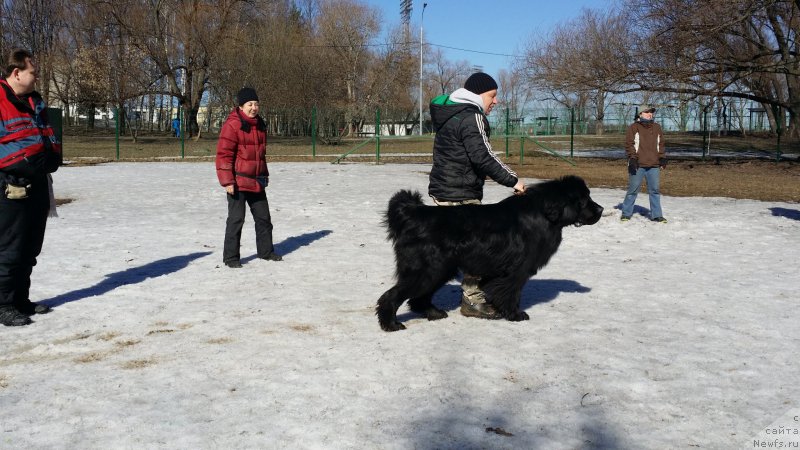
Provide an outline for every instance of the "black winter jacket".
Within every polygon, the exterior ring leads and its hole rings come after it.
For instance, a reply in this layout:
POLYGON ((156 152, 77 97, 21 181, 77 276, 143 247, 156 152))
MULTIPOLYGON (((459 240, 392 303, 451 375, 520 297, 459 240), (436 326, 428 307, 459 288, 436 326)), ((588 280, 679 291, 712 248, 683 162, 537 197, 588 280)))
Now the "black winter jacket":
POLYGON ((433 151, 433 166, 430 172, 428 194, 436 199, 446 201, 482 200, 484 183, 487 176, 503 186, 512 187, 518 182, 518 175, 496 157, 489 141, 490 129, 488 121, 481 108, 480 97, 464 89, 459 89, 449 96, 444 95, 434 98, 429 106, 433 125, 436 132, 433 151))

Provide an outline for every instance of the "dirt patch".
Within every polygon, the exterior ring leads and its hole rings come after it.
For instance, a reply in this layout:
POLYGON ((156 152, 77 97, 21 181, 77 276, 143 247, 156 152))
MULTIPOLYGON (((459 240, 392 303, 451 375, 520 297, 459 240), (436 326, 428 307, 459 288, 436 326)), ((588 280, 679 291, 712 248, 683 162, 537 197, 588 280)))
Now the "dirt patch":
MULTIPOLYGON (((732 160, 688 160, 672 159, 661 176, 661 191, 664 195, 683 197, 723 197, 769 201, 800 202, 800 163, 794 161, 732 160)), ((533 164, 520 166, 511 165, 523 178, 549 179, 571 174, 583 177, 591 187, 627 188, 626 162, 622 160, 592 159, 586 158, 576 159, 574 167, 556 158, 536 158, 533 164)))
POLYGON ((120 366, 124 369, 140 369, 148 367, 156 364, 157 362, 153 357, 148 359, 138 359, 125 362, 120 366))

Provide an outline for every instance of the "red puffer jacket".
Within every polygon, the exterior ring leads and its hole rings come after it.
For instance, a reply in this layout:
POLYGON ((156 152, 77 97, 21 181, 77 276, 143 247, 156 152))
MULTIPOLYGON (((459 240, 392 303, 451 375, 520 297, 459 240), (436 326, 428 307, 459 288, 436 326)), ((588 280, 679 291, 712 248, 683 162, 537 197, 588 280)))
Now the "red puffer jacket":
POLYGON ((257 177, 269 177, 266 159, 266 125, 259 115, 252 120, 242 113, 237 107, 229 115, 221 129, 217 146, 216 163, 216 169, 219 182, 222 186, 235 185, 239 191, 254 192, 260 192, 264 190, 257 177))

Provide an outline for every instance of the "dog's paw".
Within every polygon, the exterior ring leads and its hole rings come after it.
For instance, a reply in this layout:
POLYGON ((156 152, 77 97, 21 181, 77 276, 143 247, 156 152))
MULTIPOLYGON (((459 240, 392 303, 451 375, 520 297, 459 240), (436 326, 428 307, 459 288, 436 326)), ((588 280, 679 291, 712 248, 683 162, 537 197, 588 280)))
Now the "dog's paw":
POLYGON ((426 316, 429 321, 431 321, 443 319, 448 317, 448 315, 445 311, 438 309, 431 309, 427 311, 426 316))
POLYGON ((522 311, 517 311, 509 316, 506 320, 513 321, 521 321, 530 320, 529 316, 526 312, 522 311))
POLYGON ((381 327, 384 331, 389 332, 397 331, 406 329, 406 328, 402 323, 398 322, 395 322, 397 321, 385 324, 381 323, 381 327))

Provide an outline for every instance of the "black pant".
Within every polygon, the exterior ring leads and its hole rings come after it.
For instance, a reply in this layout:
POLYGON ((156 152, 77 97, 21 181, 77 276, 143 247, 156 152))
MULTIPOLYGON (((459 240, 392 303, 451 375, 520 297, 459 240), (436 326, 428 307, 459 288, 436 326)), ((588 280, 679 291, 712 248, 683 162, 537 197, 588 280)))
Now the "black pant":
POLYGON ((257 252, 257 257, 264 258, 274 251, 272 236, 273 227, 269 210, 269 206, 265 191, 258 193, 236 191, 234 195, 227 195, 228 208, 223 255, 223 262, 239 261, 240 257, 240 246, 241 234, 245 218, 245 204, 249 205, 255 224, 257 252))
POLYGON ((0 306, 29 301, 30 277, 37 257, 41 252, 49 209, 49 200, 48 183, 45 175, 32 180, 27 199, 7 199, 5 194, 6 182, 0 172, 0 306))

